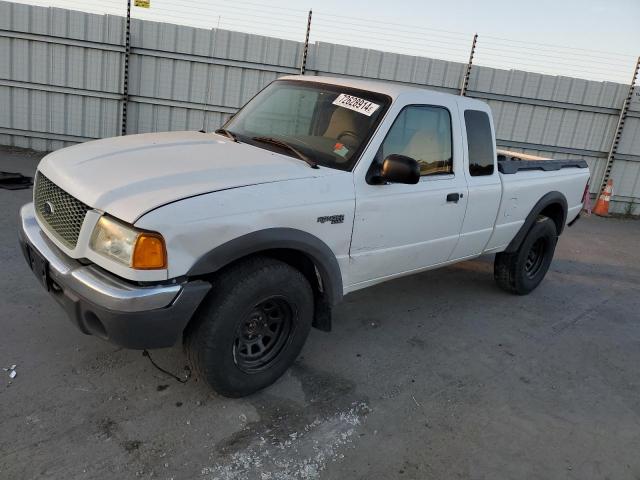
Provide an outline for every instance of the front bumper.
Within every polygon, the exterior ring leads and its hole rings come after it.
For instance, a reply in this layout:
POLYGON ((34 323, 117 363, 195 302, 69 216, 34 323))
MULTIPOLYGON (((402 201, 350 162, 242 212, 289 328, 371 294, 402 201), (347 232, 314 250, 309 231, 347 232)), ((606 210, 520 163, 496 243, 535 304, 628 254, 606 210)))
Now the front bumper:
POLYGON ((94 265, 85 265, 65 255, 45 236, 36 220, 32 202, 20 208, 21 226, 19 230, 20 245, 27 262, 46 289, 63 307, 73 322, 83 333, 97 336, 120 346, 136 349, 170 347, 180 339, 184 329, 198 306, 211 287, 208 282, 200 280, 178 283, 157 284, 150 286, 139 286, 115 276, 94 265))

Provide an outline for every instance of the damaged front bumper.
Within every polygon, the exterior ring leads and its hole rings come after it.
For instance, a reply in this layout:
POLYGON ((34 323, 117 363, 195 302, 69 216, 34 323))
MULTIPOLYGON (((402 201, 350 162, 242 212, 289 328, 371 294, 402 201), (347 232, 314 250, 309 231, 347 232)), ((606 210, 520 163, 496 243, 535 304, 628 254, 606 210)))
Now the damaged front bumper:
POLYGON ((210 283, 200 280, 142 286, 119 278, 92 264, 86 265, 69 257, 57 248, 46 236, 36 221, 33 202, 23 206, 20 212, 21 226, 19 230, 19 240, 26 261, 42 285, 65 310, 73 322, 83 333, 97 336, 112 343, 128 348, 139 349, 168 347, 174 345, 181 337, 184 329, 198 306, 211 287, 210 283))

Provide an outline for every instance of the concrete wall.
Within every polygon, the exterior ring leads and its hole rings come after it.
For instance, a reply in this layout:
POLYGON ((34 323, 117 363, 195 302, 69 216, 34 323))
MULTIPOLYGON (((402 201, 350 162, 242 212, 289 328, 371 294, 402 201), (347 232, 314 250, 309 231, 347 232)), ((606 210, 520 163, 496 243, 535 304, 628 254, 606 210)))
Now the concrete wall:
MULTIPOLYGON (((0 143, 49 151, 86 140, 118 135, 121 127, 124 44, 124 18, 116 16, 100 15, 0 1, 0 143)), ((201 128, 205 122, 209 130, 216 128, 265 85, 281 75, 298 73, 302 43, 223 30, 208 30, 133 19, 132 23, 127 133, 201 128), (201 108, 206 99, 206 119, 201 108), (207 83, 211 85, 207 101, 207 83)), ((592 169, 593 191, 598 187, 621 106, 629 88, 621 84, 479 67, 473 67, 467 95, 487 101, 493 109, 499 145, 515 150, 561 158, 585 158, 592 169)), ((307 74, 378 78, 457 93, 465 65, 429 58, 411 56, 325 43, 310 45, 307 74)), ((627 119, 613 170, 615 211, 624 212, 628 203, 640 202, 640 101, 635 100, 627 119)))

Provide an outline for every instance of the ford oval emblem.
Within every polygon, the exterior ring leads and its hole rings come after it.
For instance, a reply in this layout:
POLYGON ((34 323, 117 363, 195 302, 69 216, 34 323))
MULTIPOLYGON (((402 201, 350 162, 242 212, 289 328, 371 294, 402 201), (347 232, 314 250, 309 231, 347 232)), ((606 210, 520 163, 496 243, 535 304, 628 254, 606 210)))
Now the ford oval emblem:
POLYGON ((51 202, 47 201, 48 202, 45 202, 42 208, 42 210, 43 214, 48 215, 50 215, 54 213, 55 212, 55 208, 53 204, 51 202))

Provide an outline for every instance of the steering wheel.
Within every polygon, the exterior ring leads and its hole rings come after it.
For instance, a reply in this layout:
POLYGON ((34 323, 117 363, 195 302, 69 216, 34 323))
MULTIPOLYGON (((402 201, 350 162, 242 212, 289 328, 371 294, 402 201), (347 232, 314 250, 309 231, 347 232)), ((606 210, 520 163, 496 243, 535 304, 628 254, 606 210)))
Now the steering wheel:
POLYGON ((347 130, 346 130, 337 135, 337 140, 340 141, 344 136, 351 137, 355 140, 354 141, 353 143, 357 144, 360 140, 360 138, 355 132, 347 130))

